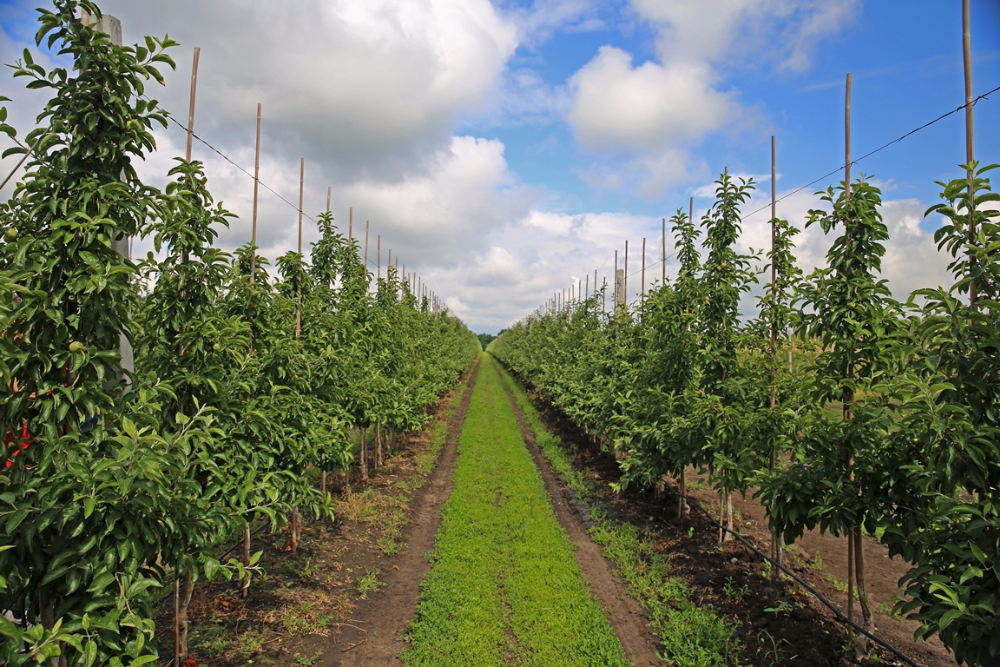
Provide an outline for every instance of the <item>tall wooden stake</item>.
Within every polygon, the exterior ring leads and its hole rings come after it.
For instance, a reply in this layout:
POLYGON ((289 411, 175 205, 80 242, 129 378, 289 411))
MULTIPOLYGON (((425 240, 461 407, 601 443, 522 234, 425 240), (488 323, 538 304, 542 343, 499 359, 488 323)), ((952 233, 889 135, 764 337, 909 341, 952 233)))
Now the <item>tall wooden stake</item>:
MULTIPOLYGON (((771 287, 772 299, 776 294, 776 265, 775 260, 776 226, 777 215, 776 210, 776 138, 772 134, 771 141, 771 287)), ((776 354, 777 334, 776 323, 772 320, 770 330, 770 360, 771 364, 770 373, 770 403, 772 410, 776 407, 776 354)), ((772 556, 777 563, 782 564, 782 550, 778 533, 772 530, 772 556)), ((772 470, 776 465, 777 453, 776 449, 772 448, 770 459, 770 466, 772 470)), ((776 567, 772 571, 772 577, 777 580, 780 571, 776 567)))
POLYGON ((628 240, 625 241, 624 262, 623 291, 624 291, 624 304, 627 308, 628 302, 627 288, 628 268, 628 240))
POLYGON ((350 242, 353 238, 353 207, 349 207, 349 220, 348 241, 350 242))
POLYGON ((645 270, 646 248, 646 238, 643 236, 642 247, 641 270, 641 289, 640 304, 644 303, 645 287, 645 270))
POLYGON ((852 73, 848 73, 846 80, 845 109, 845 199, 850 197, 851 185, 851 168, 852 164, 851 153, 851 107, 852 85, 852 73))
MULTIPOLYGON (((305 160, 303 156, 300 161, 300 193, 298 211, 298 234, 297 251, 301 263, 302 257, 303 223, 304 183, 304 174, 305 160)), ((298 508, 294 507, 292 512, 291 523, 291 551, 297 554, 301 524, 301 519, 298 508)), ((299 280, 301 284, 297 290, 296 312, 295 339, 299 340, 301 333, 301 314, 302 298, 301 281, 303 277, 300 272, 299 280)))
POLYGON ((189 111, 186 152, 186 161, 190 162, 192 157, 193 137, 197 80, 197 76, 200 57, 200 47, 195 47, 194 52, 191 83, 189 111))
MULTIPOLYGON (((971 38, 970 0, 963 0, 962 9, 963 39, 963 57, 966 100, 965 109, 966 131, 966 163, 971 166, 968 171, 968 199, 969 233, 970 239, 975 239, 975 226, 974 215, 975 209, 973 181, 975 175, 971 165, 974 160, 974 119, 971 38)), ((975 310, 978 297, 978 282, 974 279, 970 285, 970 307, 975 310)))
POLYGON ((262 104, 258 103, 256 129, 256 139, 255 162, 253 202, 252 227, 251 270, 250 282, 253 284, 255 280, 256 252, 256 245, 258 214, 258 203, 260 160, 262 104))
MULTIPOLYGON (((851 181, 851 106, 852 74, 848 72, 846 80, 845 107, 845 201, 849 201, 851 181)), ((848 619, 853 621, 854 615, 855 562, 854 555, 855 549, 853 528, 850 528, 848 538, 848 579, 847 583, 848 603, 848 619)), ((843 418, 847 421, 850 417, 850 407, 846 395, 843 406, 843 418)), ((853 466, 854 460, 852 453, 848 464, 853 466)), ((853 631, 849 629, 849 636, 853 639, 853 631)))
MULTIPOLYGON (((862 611, 862 627, 869 628, 871 615, 867 600, 865 576, 863 541, 859 525, 849 528, 848 552, 849 561, 848 576, 848 617, 853 619, 854 593, 856 587, 858 600, 862 611)), ((845 106, 845 201, 849 203, 851 182, 850 173, 852 164, 851 149, 851 108, 852 74, 848 73, 846 81, 845 106)), ((853 418, 851 403, 853 396, 844 396, 843 417, 845 421, 853 418)), ((858 648, 863 650, 867 643, 866 639, 858 637, 858 648)), ((854 456, 852 451, 848 464, 854 466, 854 456)), ((848 219, 845 224, 852 222, 848 219)), ((851 479, 855 477, 852 472, 851 479)))
POLYGON ((662 219, 662 239, 661 262, 661 287, 665 286, 666 266, 666 220, 664 216, 662 219))
MULTIPOLYGON (((188 590, 193 588, 193 583, 189 575, 186 583, 185 596, 179 596, 179 578, 175 585, 175 664, 180 665, 187 656, 188 652, 187 638, 188 632, 188 616, 187 609, 190 598, 188 590)), ((200 48, 195 46, 192 69, 186 149, 186 162, 190 163, 192 158, 194 121, 196 104, 197 74, 200 55, 200 48)), ((182 254, 181 262, 188 263, 188 254, 185 250, 182 254)), ((183 356, 184 352, 183 344, 179 349, 179 354, 183 356)), ((185 291, 181 292, 181 299, 185 299, 185 291)), ((183 411, 183 407, 179 405, 179 411, 183 411)))
POLYGON ((329 186, 328 189, 327 198, 326 211, 328 214, 331 210, 331 208, 332 186, 329 186))
MULTIPOLYGON (((301 262, 302 255, 303 221, 304 174, 305 161, 304 156, 300 162, 300 192, 298 212, 298 236, 297 251, 301 262)), ((301 332, 301 309, 302 295, 300 286, 297 291, 296 318, 295 335, 296 341, 299 337, 301 332)), ((293 552, 298 545, 293 541, 293 552)))

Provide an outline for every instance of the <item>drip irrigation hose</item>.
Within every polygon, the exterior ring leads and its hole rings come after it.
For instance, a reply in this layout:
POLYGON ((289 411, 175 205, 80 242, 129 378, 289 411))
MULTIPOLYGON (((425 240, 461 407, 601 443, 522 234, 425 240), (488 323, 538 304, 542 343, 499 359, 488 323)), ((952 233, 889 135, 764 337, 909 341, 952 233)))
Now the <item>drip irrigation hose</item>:
POLYGON ((870 639, 890 652, 911 667, 920 667, 918 664, 883 639, 863 628, 845 615, 834 603, 827 599, 808 583, 785 567, 775 561, 744 538, 742 534, 727 528, 719 522, 696 500, 688 496, 682 496, 675 486, 664 480, 664 484, 678 496, 699 509, 715 527, 729 533, 753 552, 791 578, 831 610, 839 620, 870 639))

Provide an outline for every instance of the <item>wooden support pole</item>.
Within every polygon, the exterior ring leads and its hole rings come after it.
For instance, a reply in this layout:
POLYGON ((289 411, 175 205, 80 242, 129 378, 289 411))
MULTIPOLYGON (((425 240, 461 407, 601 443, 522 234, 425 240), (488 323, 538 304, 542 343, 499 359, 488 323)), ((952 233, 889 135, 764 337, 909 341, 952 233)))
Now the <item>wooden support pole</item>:
POLYGON ((852 164, 851 153, 851 108, 852 86, 852 73, 848 73, 846 80, 845 107, 845 198, 849 200, 851 189, 851 168, 852 164))
POLYGON ((304 177, 305 161, 304 157, 300 159, 300 191, 298 211, 298 227, 297 248, 297 252, 301 257, 302 253, 303 229, 303 214, 304 192, 304 177))
MULTIPOLYGON (((303 156, 300 161, 300 192, 298 212, 298 236, 297 251, 299 255, 299 261, 302 261, 303 216, 304 178, 305 160, 303 156)), ((302 298, 301 283, 297 292, 295 336, 296 340, 300 337, 301 331, 301 310, 302 298)), ((297 547, 297 543, 293 540, 293 552, 297 547)), ((299 281, 303 278, 300 274, 299 281)))
POLYGON ((190 163, 192 156, 195 111, 196 101, 197 78, 200 55, 200 47, 195 47, 194 52, 191 81, 189 112, 186 151, 186 161, 190 163))
POLYGON ((614 278, 614 291, 613 304, 616 310, 620 302, 621 279, 619 272, 618 252, 616 248, 615 253, 615 260, 614 265, 615 269, 614 278))
POLYGON ((327 213, 331 212, 331 204, 332 190, 332 186, 328 186, 327 200, 326 207, 326 211, 327 213))
MULTIPOLYGON (((974 107, 972 69, 971 36, 970 0, 963 0, 962 9, 963 39, 963 61, 964 65, 966 140, 966 162, 969 166, 967 177, 968 181, 968 202, 969 234, 970 240, 974 240, 976 235, 974 218, 975 204, 973 197, 975 173, 971 166, 974 160, 974 107)), ((970 283, 969 299, 970 307, 975 310, 978 297, 978 281, 974 280, 970 283)))
POLYGON ((585 283, 584 300, 588 300, 590 295, 589 294, 589 272, 586 276, 585 283))
POLYGON ((645 270, 646 248, 646 238, 643 236, 642 246, 641 269, 641 281, 640 300, 640 304, 644 303, 645 289, 645 270))
MULTIPOLYGON (((771 141, 771 276, 771 291, 772 299, 776 298, 776 280, 777 276, 775 259, 776 229, 776 222, 777 218, 776 207, 777 200, 776 195, 776 138, 772 134, 771 141)), ((770 404, 773 409, 776 404, 776 353, 777 333, 776 324, 772 319, 770 330, 771 381, 770 394, 770 404)), ((775 452, 772 452, 771 461, 771 467, 775 467, 775 452)))
MULTIPOLYGON (((849 201, 851 180, 850 176, 851 164, 851 108, 852 74, 848 73, 846 78, 845 101, 845 177, 844 184, 845 202, 849 201)), ((849 528, 848 543, 848 579, 847 583, 848 605, 848 619, 853 621, 854 613, 855 565, 854 552, 855 548, 853 530, 849 528)), ((850 419, 850 412, 849 401, 845 400, 843 406, 843 416, 845 420, 850 419)), ((853 453, 848 464, 853 465, 853 453)), ((849 635, 853 641, 853 631, 849 630, 849 635)), ((850 224, 849 220, 844 224, 850 224)))
POLYGON ((348 239, 349 243, 353 238, 353 207, 349 207, 349 222, 348 239))
POLYGON ((666 220, 664 216, 662 219, 662 240, 661 263, 661 286, 665 286, 666 268, 666 220))
POLYGON ((255 165, 254 180, 252 224, 251 271, 250 283, 253 284, 255 280, 256 258, 256 246, 258 215, 258 200, 259 186, 261 131, 262 105, 258 102, 257 109, 256 134, 255 165))
POLYGON ((623 302, 626 307, 628 306, 627 283, 628 273, 628 240, 625 241, 624 262, 623 291, 624 291, 624 302, 623 302))
MULTIPOLYGON (((777 201, 776 192, 776 138, 772 134, 771 141, 771 289, 772 299, 776 298, 776 281, 777 277, 775 257, 777 213, 776 208, 777 201)), ((776 381, 777 365, 776 361, 777 345, 777 330, 776 323, 772 318, 770 329, 770 404, 772 411, 776 406, 776 381)), ((771 550, 773 559, 778 563, 782 563, 782 550, 779 533, 772 531, 771 538, 772 546, 771 550)), ((775 446, 770 453, 770 468, 775 469, 777 462, 777 450, 775 446)), ((777 581, 780 572, 777 568, 772 568, 772 577, 777 581)))

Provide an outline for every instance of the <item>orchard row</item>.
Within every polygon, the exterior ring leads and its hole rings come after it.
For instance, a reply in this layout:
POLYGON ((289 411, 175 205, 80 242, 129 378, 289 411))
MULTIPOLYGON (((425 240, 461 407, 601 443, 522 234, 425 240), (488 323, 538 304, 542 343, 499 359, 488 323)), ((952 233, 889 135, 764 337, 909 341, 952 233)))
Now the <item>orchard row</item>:
MULTIPOLYGON (((46 71, 26 53, 13 74, 53 93, 35 128, 11 152, 28 153, 27 169, 9 201, 0 206, 0 380, 0 431, 6 434, 5 468, 0 475, 0 597, 10 618, 0 615, 1 659, 5 664, 138 665, 156 662, 154 602, 178 581, 179 659, 185 658, 185 609, 198 576, 240 578, 246 586, 256 559, 249 552, 250 527, 267 523, 273 531, 296 523, 303 512, 329 518, 332 506, 324 490, 326 473, 347 471, 359 452, 365 478, 395 435, 422 425, 439 397, 480 352, 479 341, 458 319, 417 298, 392 268, 373 282, 353 240, 339 233, 329 213, 318 216, 320 235, 308 258, 292 251, 277 259, 274 274, 251 242, 230 255, 213 244, 232 216, 211 195, 200 163, 179 159, 163 192, 142 183, 132 164, 154 150, 152 127, 166 124, 167 114, 145 95, 149 80, 163 82, 157 67, 174 66, 166 51, 174 42, 147 38, 144 46, 122 47, 79 19, 81 9, 100 17, 98 8, 87 0, 56 0, 54 11, 41 11, 38 41, 56 45, 72 65, 46 71), (135 264, 114 249, 122 237, 152 237, 157 252, 135 264), (244 557, 219 563, 220 544, 244 537, 244 557), (134 373, 123 367, 121 348, 134 347, 134 373), (375 434, 375 461, 366 460, 368 433, 375 434)), ((0 131, 16 139, 16 133, 0 108, 0 131)))
POLYGON ((734 493, 754 492, 765 507, 775 537, 774 556, 813 527, 847 537, 852 573, 848 599, 860 603, 862 624, 870 627, 862 533, 874 536, 911 564, 896 611, 922 622, 918 636, 938 635, 959 660, 972 665, 995 665, 1000 657, 1000 350, 1000 217, 984 168, 964 164, 963 177, 943 186, 942 203, 930 209, 947 221, 934 235, 940 249, 951 258, 952 287, 921 289, 905 305, 893 299, 879 269, 889 234, 880 212, 881 192, 864 178, 819 193, 827 206, 810 212, 806 225, 819 225, 832 240, 824 264, 805 277, 794 262, 795 227, 783 220, 772 219, 774 243, 766 258, 737 251, 742 206, 750 196, 754 183, 723 174, 717 182, 715 202, 698 224, 681 210, 671 219, 680 271, 674 280, 651 290, 635 308, 620 305, 605 315, 602 294, 518 323, 492 343, 488 350, 617 455, 624 484, 655 488, 666 475, 682 481, 690 466, 708 473, 725 506, 734 493), (739 302, 763 273, 770 275, 755 318, 740 317, 739 302))

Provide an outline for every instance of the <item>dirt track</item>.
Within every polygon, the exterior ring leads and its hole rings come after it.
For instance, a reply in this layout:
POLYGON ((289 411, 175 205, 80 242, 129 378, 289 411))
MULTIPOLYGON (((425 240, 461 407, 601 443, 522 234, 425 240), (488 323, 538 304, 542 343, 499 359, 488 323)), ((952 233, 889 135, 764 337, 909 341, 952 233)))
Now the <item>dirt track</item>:
POLYGON ((467 388, 455 416, 449 424, 446 442, 436 466, 423 487, 414 498, 412 505, 411 522, 403 538, 406 550, 393 560, 393 567, 384 572, 385 587, 359 604, 353 614, 363 627, 343 625, 338 647, 324 652, 324 663, 329 666, 381 667, 402 664, 398 656, 406 647, 404 633, 416 611, 421 580, 431 567, 426 555, 433 548, 436 533, 441 522, 441 509, 452 492, 454 468, 458 457, 458 443, 475 384, 479 366, 478 361, 470 373, 467 388))

